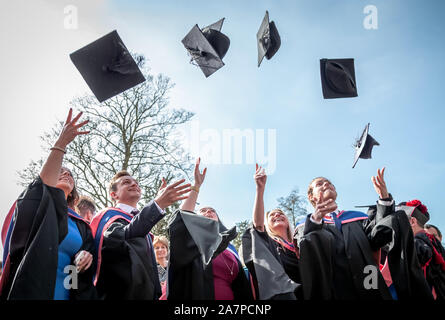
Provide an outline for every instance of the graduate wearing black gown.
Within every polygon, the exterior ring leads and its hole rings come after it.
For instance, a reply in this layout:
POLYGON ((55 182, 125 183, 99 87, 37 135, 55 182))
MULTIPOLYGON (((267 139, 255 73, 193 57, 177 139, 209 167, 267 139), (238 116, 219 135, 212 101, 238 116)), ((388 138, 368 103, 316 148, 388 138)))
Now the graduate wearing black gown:
POLYGON ((7 216, 2 229, 2 241, 4 248, 3 272, 0 284, 0 300, 51 300, 55 299, 88 300, 97 298, 96 291, 92 283, 94 258, 95 254, 92 233, 88 223, 67 206, 74 207, 78 197, 74 180, 70 171, 62 166, 63 157, 67 146, 77 135, 89 133, 77 130, 85 125, 87 121, 76 124, 82 113, 73 118, 70 108, 66 122, 39 175, 26 189, 15 202, 7 216), (72 266, 78 267, 77 277, 72 273, 67 275, 71 287, 67 289, 63 275, 66 266, 72 266), (62 255, 64 259, 58 259, 62 255))
MULTIPOLYGON (((407 215, 402 206, 396 206, 395 212, 381 220, 380 224, 390 227, 392 231, 392 239, 385 248, 381 250, 381 258, 382 273, 389 274, 389 287, 394 296, 399 300, 432 300, 433 296, 426 280, 418 258, 418 251, 414 239, 414 235, 407 215)), ((373 220, 377 212, 377 206, 370 206, 367 215, 373 220)))
MULTIPOLYGON (((53 300, 56 281, 58 246, 68 234, 68 221, 69 217, 74 221, 79 231, 82 241, 82 245, 79 251, 85 251, 95 254, 94 245, 91 231, 87 222, 67 207, 67 203, 62 190, 45 185, 39 177, 33 182, 28 187, 20 196, 11 209, 4 226, 4 260, 5 264, 0 287, 0 296, 2 300, 53 300)), ((98 298, 92 282, 93 278, 92 266, 84 272, 77 274, 77 290, 70 290, 70 300, 89 300, 98 298)), ((73 257, 72 265, 76 264, 73 257)))
POLYGON ((421 267, 423 275, 427 282, 430 290, 435 299, 440 300, 445 300, 445 250, 441 244, 433 235, 426 233, 424 226, 427 221, 429 221, 430 217, 427 207, 418 200, 411 200, 413 201, 399 203, 398 207, 401 211, 405 212, 409 220, 414 236, 414 243, 417 255, 417 257, 421 267))
POLYGON ((387 191, 383 176, 384 169, 378 172, 378 176, 373 178, 374 186, 380 197, 377 207, 377 212, 375 216, 370 218, 364 213, 353 211, 338 211, 336 202, 337 194, 334 186, 325 178, 320 177, 313 180, 309 186, 308 195, 309 200, 316 210, 310 215, 297 227, 296 234, 297 242, 300 248, 300 271, 305 299, 364 300, 370 300, 393 299, 379 270, 378 251, 391 240, 392 234, 391 228, 381 224, 381 220, 392 213, 393 201, 387 191))
POLYGON ((253 212, 252 224, 244 233, 242 238, 243 254, 244 261, 252 276, 256 294, 259 300, 293 300, 302 298, 301 282, 299 266, 298 249, 292 242, 292 231, 287 217, 283 211, 279 209, 270 210, 265 216, 263 195, 264 195, 267 176, 264 169, 257 164, 254 178, 256 185, 256 193, 253 212))
POLYGON ((228 229, 224 226, 215 210, 210 207, 201 208, 197 215, 194 212, 200 188, 205 179, 206 167, 201 174, 199 167, 201 158, 198 158, 195 165, 194 174, 195 179, 188 198, 181 205, 181 210, 176 211, 169 223, 170 255, 168 267, 167 300, 215 300, 218 296, 225 297, 231 296, 235 300, 250 300, 254 299, 249 277, 244 270, 236 249, 229 243, 237 236, 236 227, 228 229), (222 269, 213 268, 219 256, 225 265, 222 269), (224 257, 231 257, 230 261, 236 261, 230 269, 224 257), (218 278, 220 287, 215 287, 216 275, 218 278), (217 290, 225 290, 223 293, 217 290))
POLYGON ((148 204, 139 212, 136 207, 141 197, 141 190, 136 180, 127 171, 121 171, 114 176, 110 185, 110 194, 116 203, 115 207, 106 209, 92 219, 91 225, 95 239, 95 243, 98 254, 98 261, 94 279, 100 298, 115 300, 121 299, 128 300, 157 300, 162 295, 150 230, 158 221, 164 217, 165 208, 177 201, 185 198, 183 194, 190 191, 189 185, 180 185, 184 180, 179 181, 167 187, 165 179, 155 199, 148 204))
POLYGON ((227 230, 220 220, 216 221, 202 215, 198 215, 191 212, 178 210, 174 215, 169 225, 170 249, 170 256, 168 268, 167 300, 215 300, 213 260, 226 250, 236 257, 237 265, 237 275, 231 284, 234 300, 253 300, 253 294, 249 279, 244 270, 235 248, 229 243, 237 236, 236 227, 227 230))
POLYGON ((96 236, 95 241, 99 255, 98 262, 94 281, 101 299, 148 300, 157 300, 161 295, 161 289, 154 257, 151 234, 148 233, 158 221, 165 215, 157 209, 153 202, 145 207, 139 214, 133 214, 118 208, 107 208, 92 220, 92 226, 96 236))

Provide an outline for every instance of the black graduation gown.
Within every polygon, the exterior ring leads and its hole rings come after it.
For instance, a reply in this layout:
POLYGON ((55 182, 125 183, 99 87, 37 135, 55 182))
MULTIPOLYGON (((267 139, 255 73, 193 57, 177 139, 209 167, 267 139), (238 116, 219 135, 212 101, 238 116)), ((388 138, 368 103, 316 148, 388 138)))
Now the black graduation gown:
POLYGON ((381 274, 375 256, 377 251, 391 240, 392 232, 389 227, 379 224, 380 220, 391 213, 391 206, 377 205, 377 213, 372 219, 354 220, 342 224, 341 232, 334 224, 323 223, 319 225, 310 221, 310 215, 307 216, 304 226, 304 236, 298 240, 300 250, 300 271, 305 299, 348 300, 392 300, 391 295, 381 274), (372 266, 377 279, 377 288, 366 289, 365 282, 372 273, 364 269, 368 266, 372 266))
POLYGON ((156 223, 164 217, 154 202, 150 202, 141 212, 134 216, 114 208, 107 208, 93 219, 92 223, 96 246, 100 252, 99 263, 97 267, 95 280, 100 299, 119 300, 158 300, 162 293, 155 258, 154 250, 151 242, 149 232, 156 223), (105 220, 111 221, 101 229, 96 229, 105 220), (107 215, 111 213, 117 213, 117 215, 107 215), (102 239, 102 246, 98 246, 102 239))
POLYGON ((432 236, 428 235, 424 232, 420 232, 415 235, 414 240, 418 258, 424 272, 425 277, 430 289, 435 291, 437 300, 445 300, 445 267, 444 263, 445 255, 445 250, 437 239, 432 236))
MULTIPOLYGON (((392 229, 392 239, 385 248, 385 253, 392 280, 397 296, 397 300, 407 300, 411 299, 420 300, 432 300, 433 297, 423 274, 418 258, 418 250, 415 249, 414 236, 407 215, 404 210, 398 210, 379 221, 381 225, 386 225, 392 229)), ((377 212, 377 206, 371 206, 368 211, 368 214, 372 220, 377 212)))
POLYGON ((244 262, 252 275, 257 298, 263 300, 294 300, 298 298, 302 298, 301 283, 298 258, 295 253, 285 248, 268 236, 267 232, 261 232, 257 230, 252 225, 244 231, 242 239, 242 248, 244 262))
MULTIPOLYGON (((46 186, 38 176, 19 197, 16 203, 11 229, 9 244, 9 253, 2 278, 1 299, 18 300, 53 300, 56 280, 58 257, 58 247, 68 233, 68 209, 64 192, 60 189, 46 186)), ((78 274, 78 289, 70 290, 70 299, 77 300, 88 300, 98 298, 93 283, 93 268, 89 267, 84 273, 78 274)), ((80 219, 74 219, 82 238, 82 246, 80 250, 86 250, 95 256, 92 234, 88 223, 80 219)))
MULTIPOLYGON (((167 300, 215 300, 212 260, 227 248, 230 241, 236 237, 236 227, 227 230, 221 222, 197 215, 191 212, 178 210, 174 214, 169 222, 168 229, 170 241, 170 252, 168 269, 167 292, 167 300)), ((253 295, 249 281, 239 260, 237 258, 238 266, 238 275, 232 283, 232 288, 235 300, 253 300, 253 295)))

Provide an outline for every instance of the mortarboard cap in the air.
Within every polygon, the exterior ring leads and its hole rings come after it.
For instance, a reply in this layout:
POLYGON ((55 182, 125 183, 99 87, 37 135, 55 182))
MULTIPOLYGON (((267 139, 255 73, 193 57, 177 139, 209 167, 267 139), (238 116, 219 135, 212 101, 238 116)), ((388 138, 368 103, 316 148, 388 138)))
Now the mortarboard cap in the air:
POLYGON ((336 98, 355 97, 357 96, 357 89, 355 77, 354 59, 320 59, 320 68, 321 78, 323 97, 326 99, 336 98))
POLYGON ((224 65, 222 59, 228 51, 230 44, 230 39, 220 31, 224 21, 224 17, 218 21, 206 27, 201 30, 196 24, 183 39, 182 42, 191 57, 191 62, 199 66, 206 77, 208 77, 219 69, 224 65))
POLYGON ((258 57, 258 68, 265 56, 268 60, 273 57, 280 47, 281 41, 278 31, 273 21, 269 22, 269 14, 267 10, 256 36, 257 37, 258 57))
POLYGON ((70 58, 98 100, 102 102, 135 86, 145 81, 144 77, 135 61, 119 36, 116 30, 115 30, 80 49, 70 54, 70 58))
POLYGON ((379 145, 379 144, 369 133, 369 126, 370 124, 368 123, 363 132, 360 138, 356 142, 354 146, 355 148, 354 162, 352 168, 354 168, 359 158, 366 159, 371 159, 371 155, 373 146, 375 145, 379 145))

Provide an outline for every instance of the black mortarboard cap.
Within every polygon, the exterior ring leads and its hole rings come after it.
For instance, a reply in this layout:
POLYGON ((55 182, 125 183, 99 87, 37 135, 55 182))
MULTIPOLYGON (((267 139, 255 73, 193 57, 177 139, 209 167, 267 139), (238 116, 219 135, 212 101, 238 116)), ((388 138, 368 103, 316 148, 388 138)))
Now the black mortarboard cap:
POLYGON ((424 225, 425 223, 429 221, 430 217, 430 215, 426 207, 418 200, 411 200, 413 201, 399 203, 395 208, 397 212, 397 210, 403 210, 410 217, 414 217, 418 220, 420 224, 424 225))
POLYGON ((220 31, 224 21, 224 17, 217 22, 206 27, 201 30, 196 24, 182 40, 183 44, 187 50, 191 57, 191 62, 199 66, 206 77, 210 76, 224 65, 222 59, 228 51, 230 44, 230 39, 220 31))
POLYGON ((273 57, 280 47, 281 41, 278 31, 273 21, 269 22, 269 14, 267 10, 256 36, 257 37, 258 57, 258 68, 265 56, 268 60, 273 57))
POLYGON ((135 86, 145 81, 144 77, 130 53, 123 43, 116 30, 115 30, 106 35, 78 50, 70 54, 70 58, 98 100, 102 102, 135 86))
POLYGON ((352 168, 354 168, 359 158, 367 159, 371 159, 371 155, 373 146, 375 145, 379 145, 379 143, 368 133, 370 124, 368 123, 363 132, 360 138, 356 142, 354 146, 355 148, 354 162, 352 168))
POLYGON ((323 97, 326 99, 336 98, 355 97, 357 96, 357 91, 354 66, 354 59, 320 59, 320 68, 323 97))

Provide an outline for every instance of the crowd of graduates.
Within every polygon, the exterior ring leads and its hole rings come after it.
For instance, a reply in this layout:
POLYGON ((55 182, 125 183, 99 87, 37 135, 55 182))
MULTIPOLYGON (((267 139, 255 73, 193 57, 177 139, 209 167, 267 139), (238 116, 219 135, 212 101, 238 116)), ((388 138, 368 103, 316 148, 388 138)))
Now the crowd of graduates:
POLYGON ((169 184, 164 179, 155 199, 140 207, 141 189, 137 180, 127 171, 118 171, 108 185, 113 206, 97 212, 93 199, 79 197, 72 172, 61 165, 67 147, 78 135, 89 134, 81 128, 89 121, 80 121, 81 113, 74 117, 71 109, 64 126, 38 176, 17 199, 5 219, 1 233, 4 250, 0 290, 1 300, 94 300, 98 299, 129 300, 230 300, 241 301, 264 300, 445 300, 445 251, 441 244, 441 234, 438 228, 427 224, 430 218, 427 207, 418 200, 404 201, 397 204, 388 191, 384 177, 385 168, 377 170, 377 175, 371 179, 377 195, 376 205, 369 206, 367 213, 341 210, 337 207, 337 192, 333 183, 325 177, 316 177, 309 186, 307 195, 314 211, 295 226, 291 225, 283 210, 275 209, 266 212, 263 199, 266 188, 267 174, 258 164, 253 177, 256 187, 251 226, 242 234, 242 245, 238 250, 230 243, 237 235, 236 227, 228 228, 223 224, 221 212, 208 205, 196 210, 199 192, 204 183, 207 169, 200 171, 200 158, 195 165, 193 185, 183 179, 169 184), (182 200, 180 207, 169 220, 167 237, 154 236, 150 231, 165 216, 166 208, 182 200))

